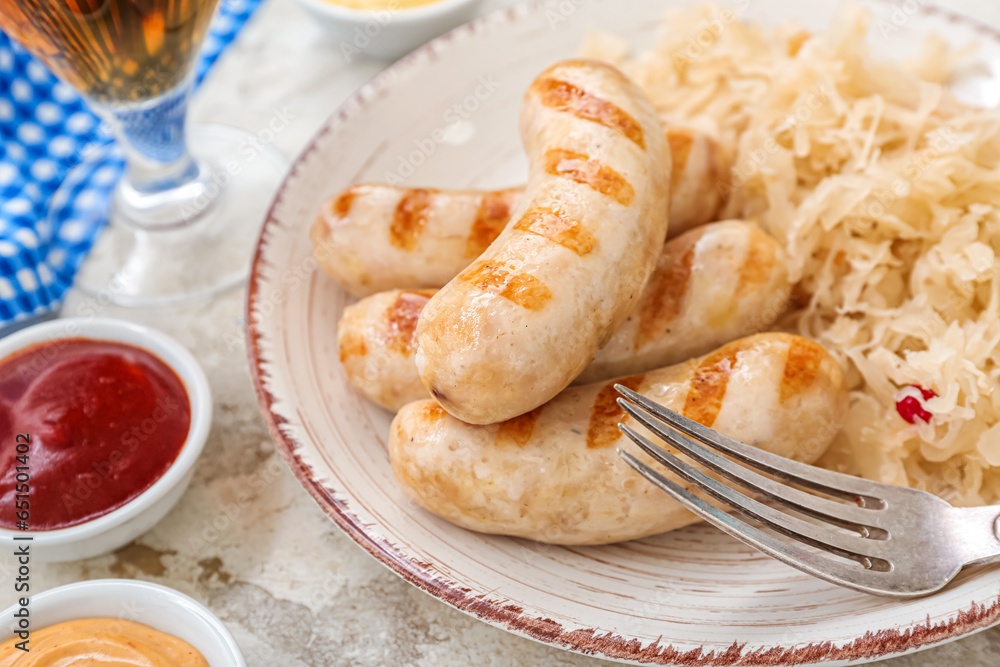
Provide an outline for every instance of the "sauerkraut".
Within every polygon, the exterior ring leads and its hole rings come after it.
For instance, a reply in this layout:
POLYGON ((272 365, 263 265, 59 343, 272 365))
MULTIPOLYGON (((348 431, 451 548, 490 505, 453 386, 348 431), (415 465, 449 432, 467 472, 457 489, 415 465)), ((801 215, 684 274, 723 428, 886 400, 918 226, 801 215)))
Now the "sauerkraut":
POLYGON ((955 51, 941 39, 929 38, 919 58, 902 63, 874 57, 866 40, 872 17, 863 9, 853 8, 825 35, 813 35, 793 23, 774 30, 738 21, 723 9, 711 5, 670 13, 654 49, 633 57, 624 41, 605 35, 591 35, 583 54, 615 62, 644 88, 665 119, 713 131, 734 156, 724 217, 752 218, 786 246, 796 289, 781 327, 821 341, 842 363, 852 388, 848 422, 821 463, 832 469, 930 491, 959 506, 989 503, 1000 500, 1000 393, 997 389, 1000 330, 1000 211, 1000 112, 962 105, 947 88, 958 67, 968 67, 972 50, 955 51), (906 423, 895 404, 908 396, 920 401, 932 419, 906 423), (938 394, 926 401, 919 388, 938 394))

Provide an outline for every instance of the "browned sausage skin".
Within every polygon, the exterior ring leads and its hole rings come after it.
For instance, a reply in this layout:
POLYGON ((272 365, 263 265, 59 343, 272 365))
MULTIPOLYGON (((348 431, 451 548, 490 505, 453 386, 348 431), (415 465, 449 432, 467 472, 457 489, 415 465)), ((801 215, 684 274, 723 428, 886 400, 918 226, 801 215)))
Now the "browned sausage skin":
POLYGON ((435 290, 394 290, 376 294, 346 308, 338 325, 337 332, 340 360, 351 383, 368 398, 388 409, 395 410, 414 399, 429 396, 421 381, 414 362, 414 335, 418 316, 435 290))
MULTIPOLYGON (((464 528, 561 544, 602 544, 639 538, 685 526, 698 518, 643 479, 618 457, 617 447, 649 461, 616 427, 626 416, 617 403, 612 381, 567 389, 550 402, 526 414, 498 424, 479 426, 466 424, 448 415, 436 402, 427 400, 409 404, 400 411, 391 425, 389 447, 394 476, 407 495, 428 510, 464 528)), ((666 368, 617 380, 651 399, 734 438, 780 455, 807 462, 816 460, 833 439, 846 414, 847 392, 839 365, 818 343, 790 334, 768 333, 737 340, 706 356, 666 368)))
POLYGON ((675 237, 697 226, 716 220, 725 202, 725 188, 719 186, 728 179, 731 168, 726 154, 715 139, 700 131, 678 126, 668 126, 665 131, 673 160, 670 187, 671 196, 669 237, 675 237))
MULTIPOLYGON (((670 365, 707 352, 737 338, 768 329, 785 309, 790 290, 784 253, 779 244, 752 223, 741 221, 722 221, 697 228, 668 242, 634 311, 574 383, 587 383, 670 365)), ((370 399, 394 412, 406 403, 431 396, 420 381, 414 361, 414 340, 409 340, 409 348, 387 347, 381 343, 395 329, 392 304, 401 299, 412 304, 413 294, 401 289, 370 296, 347 308, 337 328, 342 343, 357 349, 362 342, 364 350, 343 364, 349 380, 370 399)))
POLYGON ((578 378, 577 382, 590 382, 676 363, 704 353, 739 337, 767 330, 785 310, 790 295, 786 255, 780 244, 754 224, 744 221, 731 220, 713 223, 693 229, 666 244, 651 278, 633 312, 578 378))
MULTIPOLYGON (((363 184, 352 186, 324 203, 310 230, 316 256, 325 272, 357 297, 391 289, 440 288, 478 257, 502 231, 524 191, 522 187, 492 191, 409 188, 384 184, 363 184)), ((669 186, 671 192, 669 237, 674 237, 694 227, 715 220, 722 203, 718 184, 728 170, 727 162, 716 141, 704 132, 681 127, 668 127, 664 134, 674 156, 669 186)), ((549 156, 554 168, 568 157, 557 152, 549 156)))
POLYGON ((364 296, 394 288, 416 289, 441 287, 486 249, 508 222, 511 209, 521 195, 521 190, 477 191, 420 189, 406 189, 388 185, 362 184, 353 186, 324 203, 310 231, 314 252, 323 270, 354 295, 364 296))
POLYGON ((640 89, 618 70, 598 61, 574 60, 558 63, 539 75, 526 93, 521 116, 522 135, 530 165, 528 187, 509 224, 486 251, 430 300, 418 320, 416 363, 424 384, 449 412, 469 423, 491 423, 522 414, 544 403, 570 383, 627 317, 652 272, 666 236, 668 194, 659 184, 669 179, 670 154, 653 108, 640 89))

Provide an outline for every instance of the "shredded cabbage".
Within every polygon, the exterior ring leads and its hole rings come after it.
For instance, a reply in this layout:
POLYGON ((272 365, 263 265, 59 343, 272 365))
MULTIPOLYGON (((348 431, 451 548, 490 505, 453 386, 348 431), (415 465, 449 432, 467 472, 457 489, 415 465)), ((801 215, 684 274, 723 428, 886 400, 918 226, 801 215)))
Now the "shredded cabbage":
POLYGON ((786 246, 796 290, 781 327, 821 341, 843 363, 852 393, 847 424, 820 464, 867 478, 928 490, 961 507, 1000 501, 1000 393, 997 389, 1000 325, 1000 112, 962 105, 946 87, 959 67, 967 67, 974 48, 953 51, 942 39, 929 38, 920 58, 902 63, 877 59, 866 44, 871 15, 855 6, 825 35, 812 35, 794 23, 773 30, 737 21, 731 12, 709 5, 669 13, 655 48, 632 58, 624 41, 605 35, 591 35, 583 47, 584 54, 616 63, 644 88, 664 118, 712 131, 734 156, 725 217, 753 218, 786 246), (896 411, 896 400, 916 396, 933 418, 909 424, 896 411), (925 401, 912 385, 934 391, 938 395, 925 401))

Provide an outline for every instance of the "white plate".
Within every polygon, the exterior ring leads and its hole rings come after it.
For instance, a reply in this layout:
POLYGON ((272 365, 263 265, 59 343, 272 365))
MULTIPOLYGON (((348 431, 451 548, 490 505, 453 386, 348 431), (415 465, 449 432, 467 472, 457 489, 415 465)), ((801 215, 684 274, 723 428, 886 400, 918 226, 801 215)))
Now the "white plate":
MULTIPOLYGON (((374 556, 410 582, 454 606, 501 628, 560 647, 617 660, 685 665, 845 664, 911 652, 963 636, 1000 622, 1000 569, 970 573, 935 597, 904 603, 861 595, 813 579, 757 553, 702 524, 637 542, 604 547, 566 548, 468 532, 440 520, 409 502, 394 484, 384 444, 391 416, 354 393, 339 364, 334 330, 349 296, 316 268, 308 238, 308 228, 322 199, 355 182, 389 180, 393 173, 412 185, 473 187, 513 185, 524 178, 526 167, 518 137, 517 120, 522 91, 552 61, 575 54, 588 28, 595 27, 623 35, 640 48, 650 44, 667 0, 565 0, 497 13, 456 30, 398 62, 357 92, 330 120, 296 162, 273 207, 258 246, 248 297, 249 356, 263 410, 281 451, 299 479, 333 520, 374 556)), ((964 99, 993 104, 1000 98, 1000 34, 967 19, 913 4, 869 1, 880 17, 900 30, 872 34, 876 49, 899 56, 915 51, 924 32, 938 32, 956 45, 980 40, 992 72, 961 84, 964 99)), ((825 30, 840 5, 835 2, 792 3, 787 0, 736 0, 723 4, 743 18, 775 25, 795 16, 810 29, 825 30)))

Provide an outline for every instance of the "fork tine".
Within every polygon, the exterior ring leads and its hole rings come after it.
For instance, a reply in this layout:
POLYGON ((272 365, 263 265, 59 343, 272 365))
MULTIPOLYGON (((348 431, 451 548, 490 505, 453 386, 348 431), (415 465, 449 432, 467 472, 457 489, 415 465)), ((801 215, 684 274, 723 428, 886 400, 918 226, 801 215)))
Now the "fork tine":
POLYGON ((770 507, 710 477, 659 447, 627 425, 619 425, 620 430, 624 433, 644 451, 678 475, 706 492, 719 501, 782 534, 825 551, 869 565, 868 558, 881 558, 884 552, 884 542, 866 539, 857 535, 848 535, 806 522, 796 517, 770 507))
MULTIPOLYGON (((803 514, 852 530, 869 530, 868 537, 882 537, 884 532, 881 526, 879 510, 860 508, 853 504, 840 503, 804 492, 762 475, 749 468, 728 459, 694 441, 647 415, 642 409, 624 398, 620 398, 616 401, 626 412, 641 424, 676 448, 720 475, 754 492, 758 492, 803 514)), ((659 458, 655 452, 649 452, 655 458, 659 458)))
POLYGON ((885 496, 898 496, 900 488, 818 468, 788 459, 745 444, 716 432, 692 420, 661 406, 638 393, 617 383, 614 388, 621 394, 673 428, 715 449, 758 469, 811 489, 851 501, 870 499, 872 508, 884 507, 884 501, 872 493, 881 493, 885 496))
MULTIPOLYGON (((679 503, 718 529, 754 548, 794 568, 831 583, 870 593, 871 589, 857 582, 868 574, 860 565, 853 565, 832 559, 820 553, 809 551, 793 542, 787 542, 766 533, 736 516, 726 513, 690 492, 640 461, 628 452, 619 449, 620 456, 636 471, 679 503)), ((872 573, 870 577, 878 577, 881 573, 872 573)))

